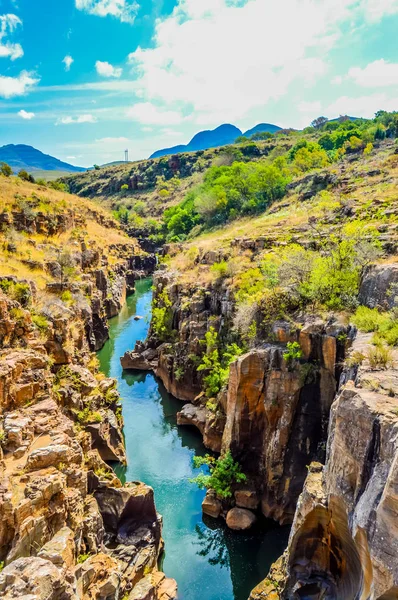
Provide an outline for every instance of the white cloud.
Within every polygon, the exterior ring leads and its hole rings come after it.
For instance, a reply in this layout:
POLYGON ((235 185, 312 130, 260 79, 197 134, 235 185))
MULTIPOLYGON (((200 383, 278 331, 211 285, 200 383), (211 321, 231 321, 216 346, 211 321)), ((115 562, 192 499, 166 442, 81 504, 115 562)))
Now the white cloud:
POLYGON ((365 68, 353 67, 349 70, 347 78, 352 79, 357 85, 363 87, 385 87, 398 86, 398 63, 391 63, 382 59, 380 59, 368 64, 365 68))
POLYGON ((83 123, 95 123, 97 122, 97 118, 91 114, 84 114, 74 117, 70 116, 62 117, 61 118, 57 120, 56 125, 82 124, 83 123))
POLYGON ((128 23, 133 23, 140 7, 135 1, 125 0, 75 0, 75 4, 77 9, 88 13, 89 14, 102 17, 111 16, 118 18, 120 21, 128 23))
POLYGON ((9 57, 12 61, 22 57, 24 54, 22 47, 19 43, 12 43, 5 40, 11 32, 11 35, 17 28, 17 27, 22 25, 22 21, 14 14, 7 14, 3 15, 0 15, 0 58, 9 57))
POLYGON ((19 111, 18 114, 22 119, 26 120, 30 120, 34 118, 35 117, 35 113, 31 112, 28 112, 23 109, 19 111))
POLYGON ((97 61, 95 65, 97 73, 101 76, 106 77, 120 78, 122 74, 122 68, 118 68, 114 66, 107 62, 97 61))
POLYGON ((367 118, 373 118, 375 113, 379 110, 383 110, 392 111, 397 109, 397 101, 395 97, 390 97, 384 93, 376 93, 371 95, 358 97, 354 98, 345 96, 341 96, 322 111, 330 118, 332 118, 342 114, 347 114, 353 116, 367 118))
POLYGON ((156 21, 152 48, 138 48, 128 56, 135 82, 135 93, 145 103, 155 103, 165 111, 172 110, 194 115, 195 123, 202 125, 247 120, 256 111, 264 110, 268 103, 276 102, 289 93, 292 83, 311 87, 327 74, 330 58, 330 50, 338 45, 344 37, 364 24, 370 25, 398 11, 398 0, 291 0, 280 0, 276 2, 261 0, 179 0, 171 15, 156 21), (277 23, 283 23, 283 35, 280 28, 277 23))
POLYGON ((185 119, 179 112, 173 111, 165 111, 156 107, 153 103, 148 102, 146 103, 138 103, 126 111, 127 117, 144 124, 151 125, 168 125, 179 124, 185 119))
POLYGON ((66 55, 63 60, 62 62, 64 63, 65 67, 65 71, 70 71, 71 65, 73 64, 74 60, 70 55, 66 55))
POLYGON ((69 160, 76 160, 76 156, 67 156, 66 158, 69 160))
POLYGON ((382 18, 398 13, 398 0, 364 0, 362 1, 365 17, 369 22, 379 22, 382 18))
POLYGON ((332 3, 328 0, 283 0, 273 3, 262 0, 250 0, 244 3, 234 4, 227 0, 180 0, 172 15, 156 23, 154 48, 145 49, 139 48, 129 56, 142 100, 161 103, 168 108, 178 107, 195 114, 195 121, 202 124, 219 122, 220 116, 224 122, 239 120, 256 108, 263 107, 271 100, 277 100, 287 93, 291 83, 298 81, 310 86, 327 71, 327 51, 339 41, 341 21, 348 17, 353 0, 337 0, 332 3), (278 27, 269 26, 273 23, 283 23, 283 35, 278 27))
POLYGON ((39 82, 39 80, 32 72, 22 71, 19 76, 15 77, 3 76, 0 75, 0 97, 8 99, 17 96, 21 96, 30 91, 33 86, 39 82))

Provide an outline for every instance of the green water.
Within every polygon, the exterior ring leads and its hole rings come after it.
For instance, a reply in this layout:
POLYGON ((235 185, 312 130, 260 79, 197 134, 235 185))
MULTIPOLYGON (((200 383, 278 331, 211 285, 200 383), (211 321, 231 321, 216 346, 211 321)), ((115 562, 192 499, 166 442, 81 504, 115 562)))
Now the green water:
POLYGON ((145 339, 148 331, 151 306, 151 279, 138 282, 136 294, 130 297, 119 316, 110 321, 110 339, 98 354, 102 371, 108 376, 117 378, 119 391, 123 401, 124 429, 128 464, 126 468, 116 468, 118 474, 124 481, 140 480, 154 487, 156 505, 164 520, 163 534, 166 551, 162 567, 166 575, 177 580, 180 600, 247 600, 251 589, 265 577, 272 562, 281 555, 287 545, 288 529, 277 527, 269 523, 262 523, 257 530, 249 535, 231 532, 222 522, 202 517, 201 504, 204 493, 188 480, 198 472, 193 468, 192 459, 195 454, 203 455, 206 451, 202 443, 200 434, 193 428, 176 426, 176 413, 183 404, 167 393, 162 383, 151 374, 143 372, 122 372, 119 359, 126 351, 133 349, 136 341, 145 339), (132 318, 137 314, 147 318, 137 321, 132 318))

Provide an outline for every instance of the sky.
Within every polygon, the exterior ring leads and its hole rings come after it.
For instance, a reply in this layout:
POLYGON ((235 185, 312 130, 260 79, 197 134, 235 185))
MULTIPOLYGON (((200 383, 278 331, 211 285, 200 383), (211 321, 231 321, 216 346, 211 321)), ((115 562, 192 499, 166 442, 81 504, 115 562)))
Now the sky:
POLYGON ((331 118, 344 114, 371 118, 377 110, 398 110, 398 0, 0 0, 0 144, 27 144, 75 165, 88 166, 124 159, 124 150, 128 148, 130 160, 145 158, 157 149, 187 142, 196 132, 230 122, 245 131, 260 122, 274 123, 283 127, 303 128, 319 115, 331 118))

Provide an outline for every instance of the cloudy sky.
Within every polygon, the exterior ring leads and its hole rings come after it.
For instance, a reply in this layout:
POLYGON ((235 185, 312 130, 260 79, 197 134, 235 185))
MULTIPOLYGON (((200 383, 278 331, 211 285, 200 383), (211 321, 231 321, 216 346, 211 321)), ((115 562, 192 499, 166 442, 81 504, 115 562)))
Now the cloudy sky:
POLYGON ((188 142, 196 131, 231 122, 245 130, 259 122, 270 122, 286 127, 302 127, 321 114, 331 118, 343 114, 370 117, 379 109, 398 110, 398 0, 0 0, 0 144, 26 143, 74 164, 85 166, 122 159, 128 147, 131 159, 143 158, 159 148, 188 142))

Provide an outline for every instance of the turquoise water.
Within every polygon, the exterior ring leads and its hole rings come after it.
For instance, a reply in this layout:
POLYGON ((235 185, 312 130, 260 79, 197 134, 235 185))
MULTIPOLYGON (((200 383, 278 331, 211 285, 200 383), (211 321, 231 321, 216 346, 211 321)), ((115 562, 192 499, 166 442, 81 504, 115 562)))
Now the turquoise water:
POLYGON ((204 493, 188 480, 199 472, 193 468, 192 459, 195 454, 203 456, 206 452, 199 433, 193 428, 176 426, 176 414, 183 404, 167 393, 162 383, 151 374, 143 372, 121 372, 120 357, 128 350, 133 349, 136 341, 145 339, 148 331, 151 306, 151 279, 137 282, 136 294, 130 297, 119 316, 110 321, 110 339, 98 354, 102 371, 108 376, 117 378, 119 391, 123 402, 124 430, 128 463, 126 468, 117 467, 117 474, 124 480, 140 480, 154 487, 156 505, 164 520, 163 534, 166 550, 162 567, 166 575, 177 580, 180 600, 247 600, 252 588, 266 576, 272 562, 281 555, 287 544, 288 528, 279 528, 266 522, 250 535, 230 532, 223 523, 202 516, 201 505, 204 493), (132 317, 136 314, 147 318, 137 321, 132 317))

